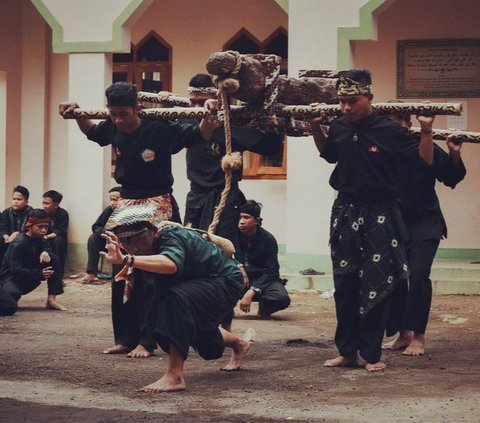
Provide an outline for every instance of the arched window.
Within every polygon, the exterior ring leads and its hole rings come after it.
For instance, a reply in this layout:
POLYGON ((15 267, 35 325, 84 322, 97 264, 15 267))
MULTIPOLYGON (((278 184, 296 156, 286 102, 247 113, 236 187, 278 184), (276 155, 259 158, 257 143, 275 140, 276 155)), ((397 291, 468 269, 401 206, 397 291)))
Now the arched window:
POLYGON ((130 53, 113 54, 113 82, 123 81, 136 84, 139 90, 151 92, 167 91, 171 91, 172 80, 171 47, 167 42, 153 31, 146 35, 137 45, 132 45, 130 53))

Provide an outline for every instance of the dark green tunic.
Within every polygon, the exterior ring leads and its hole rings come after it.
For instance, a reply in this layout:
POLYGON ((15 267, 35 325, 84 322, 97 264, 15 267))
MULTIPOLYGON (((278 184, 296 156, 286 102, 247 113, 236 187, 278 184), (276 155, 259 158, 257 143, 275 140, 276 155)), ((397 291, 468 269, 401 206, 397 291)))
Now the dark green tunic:
POLYGON ((166 255, 177 265, 178 270, 175 275, 161 275, 144 271, 145 277, 153 278, 155 285, 155 297, 148 314, 148 321, 155 339, 162 349, 168 352, 170 343, 173 343, 186 360, 190 345, 205 359, 215 359, 223 356, 224 342, 218 327, 224 316, 229 314, 241 297, 243 279, 236 262, 228 257, 219 247, 207 241, 197 232, 180 227, 170 227, 163 230, 156 246, 156 253, 166 255))

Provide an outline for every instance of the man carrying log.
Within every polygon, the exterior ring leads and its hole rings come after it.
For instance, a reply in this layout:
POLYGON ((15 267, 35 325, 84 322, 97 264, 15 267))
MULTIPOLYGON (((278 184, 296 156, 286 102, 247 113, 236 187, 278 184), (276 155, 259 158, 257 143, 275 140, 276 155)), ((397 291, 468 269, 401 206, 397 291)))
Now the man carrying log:
POLYGON ((390 295, 396 285, 408 277, 407 257, 396 220, 398 209, 394 204, 398 178, 397 168, 400 161, 416 162, 422 160, 430 167, 433 159, 433 145, 423 136, 419 145, 406 129, 373 111, 372 102, 371 76, 369 71, 352 69, 341 73, 336 85, 342 116, 332 122, 327 138, 319 123, 323 117, 310 120, 316 146, 322 158, 336 165, 330 179, 330 185, 339 193, 332 208, 330 239, 333 268, 337 322, 335 340, 340 356, 323 363, 327 367, 356 366, 360 364, 360 357, 366 361, 365 367, 367 371, 381 371, 387 366, 381 360, 381 344, 388 318, 390 295))
MULTIPOLYGON (((204 230, 208 230, 214 218, 215 209, 218 205, 226 183, 225 173, 222 167, 222 160, 226 153, 226 140, 224 128, 219 126, 213 133, 210 143, 196 144, 188 148, 186 156, 187 176, 190 181, 190 190, 187 195, 184 225, 204 230)), ((233 242, 237 250, 239 246, 239 237, 237 227, 240 214, 239 208, 247 200, 238 185, 242 178, 241 156, 238 157, 239 167, 232 169, 230 189, 217 225, 215 229, 216 234, 233 242)), ((232 150, 237 152, 250 151, 264 155, 272 155, 278 153, 282 146, 282 136, 275 134, 264 133, 257 130, 236 126, 232 126, 231 131, 232 150)), ((211 76, 207 74, 196 74, 190 81, 188 90, 191 107, 202 107, 206 100, 212 100, 217 98, 217 90, 213 84, 211 76)))
MULTIPOLYGON (((384 349, 395 350, 404 349, 402 355, 419 356, 424 354, 425 337, 432 297, 432 284, 429 278, 433 261, 441 239, 447 236, 447 228, 435 190, 436 180, 453 189, 466 176, 466 170, 461 158, 462 142, 454 142, 455 134, 447 137, 448 154, 433 142, 432 134, 433 117, 417 116, 423 128, 421 136, 434 146, 433 166, 426 166, 423 162, 413 164, 407 163, 401 166, 400 181, 398 193, 402 215, 406 225, 409 238, 406 245, 410 274, 408 282, 404 280, 398 284, 392 296, 392 307, 386 333, 388 337, 399 333, 394 340, 383 345, 384 349)), ((386 115, 391 119, 400 123, 403 127, 411 128, 411 114, 398 112, 386 115)))
MULTIPOLYGON (((112 145, 116 154, 116 164, 114 176, 117 183, 122 186, 120 208, 140 204, 152 204, 155 208, 156 221, 173 220, 180 221, 178 207, 172 195, 173 176, 171 169, 171 156, 185 147, 198 143, 202 144, 210 138, 216 123, 204 118, 199 124, 183 123, 162 120, 150 121, 139 118, 141 107, 137 98, 137 87, 132 84, 120 82, 112 85, 105 90, 109 119, 96 124, 90 119, 76 119, 78 126, 88 139, 103 147, 112 145)), ((118 326, 123 319, 123 315, 126 310, 123 306, 123 284, 115 282, 112 286, 112 313, 115 318, 114 327, 118 326)), ((146 341, 129 353, 132 346, 121 344, 106 349, 104 353, 128 353, 133 357, 149 357, 152 353, 150 343, 146 341)), ((143 297, 148 297, 149 287, 138 280, 132 296, 136 300, 140 323, 144 320, 141 314, 145 309, 142 305, 143 297)), ((65 118, 80 106, 75 102, 64 102, 59 105, 59 114, 65 118)), ((147 333, 144 339, 149 339, 147 333)))

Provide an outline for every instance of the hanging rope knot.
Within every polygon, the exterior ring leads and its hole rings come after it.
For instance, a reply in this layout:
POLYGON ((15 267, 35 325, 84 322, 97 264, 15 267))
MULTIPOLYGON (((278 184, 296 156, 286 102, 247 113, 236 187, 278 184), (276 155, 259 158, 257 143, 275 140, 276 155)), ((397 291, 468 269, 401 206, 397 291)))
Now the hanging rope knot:
POLYGON ((227 94, 232 94, 238 91, 238 89, 241 87, 237 78, 241 67, 242 61, 241 56, 239 52, 230 50, 229 53, 235 56, 235 64, 234 68, 230 73, 225 75, 221 77, 217 75, 213 76, 213 81, 218 90, 227 94))
POLYGON ((222 170, 225 172, 229 169, 237 170, 242 168, 242 158, 240 152, 232 152, 231 154, 227 154, 222 158, 221 163, 222 170))

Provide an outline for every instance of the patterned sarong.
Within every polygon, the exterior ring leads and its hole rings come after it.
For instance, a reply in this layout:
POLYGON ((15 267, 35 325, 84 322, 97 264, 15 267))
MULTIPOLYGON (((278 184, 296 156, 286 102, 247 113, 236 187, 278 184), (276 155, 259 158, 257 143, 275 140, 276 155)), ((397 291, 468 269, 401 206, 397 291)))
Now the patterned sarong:
POLYGON ((140 199, 121 199, 118 207, 126 207, 136 205, 143 205, 145 204, 150 205, 155 208, 154 216, 156 225, 163 221, 167 220, 171 220, 172 216, 172 203, 170 194, 166 194, 158 196, 140 199))
POLYGON ((407 257, 404 245, 400 240, 395 229, 395 224, 389 204, 355 204, 343 203, 337 200, 333 206, 331 219, 330 236, 331 254, 334 275, 357 272, 360 279, 359 306, 359 315, 364 318, 370 310, 388 296, 398 282, 408 277, 407 257))

